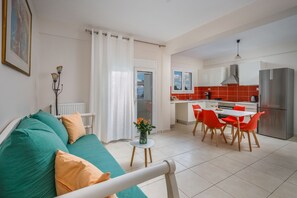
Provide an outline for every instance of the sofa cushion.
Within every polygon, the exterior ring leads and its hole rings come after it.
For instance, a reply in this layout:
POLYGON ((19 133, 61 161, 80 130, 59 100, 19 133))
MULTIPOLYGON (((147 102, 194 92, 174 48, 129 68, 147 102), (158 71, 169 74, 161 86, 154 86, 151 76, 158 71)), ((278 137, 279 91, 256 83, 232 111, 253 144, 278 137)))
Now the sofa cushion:
POLYGON ((61 140, 51 128, 38 120, 31 118, 24 118, 20 123, 17 129, 14 130, 11 134, 0 146, 0 197, 52 197, 56 196, 55 183, 55 175, 54 168, 55 152, 59 149, 68 153, 68 150, 61 140))
MULTIPOLYGON (((92 185, 100 183, 106 181, 110 179, 110 172, 104 173, 101 171, 91 163, 81 158, 71 154, 58 150, 56 154, 55 163, 55 174, 56 186, 57 196, 61 195, 92 185)), ((107 196, 107 198, 116 198, 115 194, 110 196, 107 196)))
POLYGON ((67 130, 69 139, 69 143, 72 144, 78 139, 83 136, 86 135, 86 130, 85 130, 83 122, 80 114, 78 113, 72 113, 74 114, 66 115, 62 116, 62 122, 65 127, 67 130))
MULTIPOLYGON (((101 143, 95 135, 91 134, 92 135, 86 135, 77 140, 74 144, 68 144, 67 147, 70 153, 80 157, 92 163, 93 164, 103 172, 110 172, 111 174, 111 178, 112 178, 125 174, 125 172, 116 161, 112 156, 101 143)), ((142 191, 136 186, 134 186, 130 188, 117 193, 118 198, 138 197, 139 198, 146 197, 142 191)))
POLYGON ((31 117, 40 121, 44 123, 53 129, 55 133, 59 136, 65 145, 67 144, 68 140, 68 134, 65 127, 64 126, 57 118, 50 114, 41 110, 35 114, 31 115, 31 117))

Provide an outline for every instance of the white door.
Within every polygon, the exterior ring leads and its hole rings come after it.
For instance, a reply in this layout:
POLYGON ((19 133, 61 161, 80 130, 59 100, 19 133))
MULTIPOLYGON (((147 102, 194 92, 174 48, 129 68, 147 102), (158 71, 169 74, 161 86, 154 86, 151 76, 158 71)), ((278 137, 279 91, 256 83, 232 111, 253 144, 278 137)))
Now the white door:
MULTIPOLYGON (((155 127, 156 125, 156 110, 155 83, 155 73, 154 69, 142 68, 136 68, 135 71, 135 120, 140 117, 145 119, 152 123, 155 127)), ((156 131, 155 129, 151 132, 153 133, 156 131)), ((137 132, 135 135, 138 136, 137 132)))

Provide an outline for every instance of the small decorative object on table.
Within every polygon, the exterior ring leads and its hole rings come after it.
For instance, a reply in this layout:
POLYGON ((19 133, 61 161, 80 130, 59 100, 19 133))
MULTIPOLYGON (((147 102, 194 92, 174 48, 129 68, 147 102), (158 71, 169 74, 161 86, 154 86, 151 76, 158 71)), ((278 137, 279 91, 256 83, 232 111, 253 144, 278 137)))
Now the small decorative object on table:
POLYGON ((140 133, 140 137, 139 142, 141 144, 146 144, 147 142, 147 134, 151 134, 150 133, 155 126, 154 126, 148 121, 142 118, 138 118, 137 121, 138 122, 133 122, 136 127, 140 133))

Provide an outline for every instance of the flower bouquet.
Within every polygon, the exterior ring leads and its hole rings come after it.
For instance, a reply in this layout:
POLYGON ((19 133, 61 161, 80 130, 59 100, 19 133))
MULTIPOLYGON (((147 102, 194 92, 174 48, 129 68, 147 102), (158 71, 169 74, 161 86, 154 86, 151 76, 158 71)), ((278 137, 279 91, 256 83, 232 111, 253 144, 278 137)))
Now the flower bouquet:
POLYGON ((153 128, 157 128, 154 126, 148 121, 142 118, 138 118, 137 121, 138 122, 133 122, 136 127, 138 131, 139 133, 140 131, 140 136, 139 143, 142 144, 146 144, 147 142, 147 134, 151 134, 149 133, 151 132, 153 128))

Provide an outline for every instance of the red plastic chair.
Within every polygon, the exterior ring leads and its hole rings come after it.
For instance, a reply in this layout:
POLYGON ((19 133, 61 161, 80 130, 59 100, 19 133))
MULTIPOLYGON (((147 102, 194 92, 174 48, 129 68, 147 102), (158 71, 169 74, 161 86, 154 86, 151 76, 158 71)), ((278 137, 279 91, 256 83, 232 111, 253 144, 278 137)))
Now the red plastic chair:
MULTIPOLYGON (((231 133, 232 135, 232 139, 234 139, 234 129, 233 124, 236 123, 237 123, 237 118, 233 116, 229 116, 225 118, 222 118, 222 119, 226 124, 226 126, 229 125, 233 126, 232 127, 231 133)), ((244 111, 245 111, 245 106, 234 106, 233 110, 244 111)), ((243 122, 244 118, 245 117, 239 117, 239 121, 240 123, 243 122)), ((223 129, 225 130, 226 127, 223 129)))
POLYGON ((202 110, 203 116, 203 122, 206 126, 206 131, 205 129, 204 135, 202 141, 203 142, 207 133, 208 130, 210 129, 212 133, 211 134, 211 138, 212 140, 214 133, 216 136, 216 146, 218 146, 218 139, 217 130, 218 128, 221 132, 221 136, 222 135, 225 142, 226 144, 227 142, 227 141, 224 134, 223 128, 224 128, 226 124, 225 123, 221 123, 216 115, 214 111, 210 110, 202 110))
POLYGON ((235 137, 234 137, 232 142, 231 145, 233 145, 234 141, 238 135, 238 142, 239 152, 240 150, 240 145, 241 139, 243 132, 246 132, 248 136, 249 146, 250 152, 252 152, 252 150, 250 138, 250 133, 252 133, 254 137, 256 143, 259 148, 260 146, 259 142, 256 136, 255 130, 257 127, 258 121, 261 115, 266 113, 264 112, 259 112, 255 114, 248 123, 240 123, 240 133, 237 127, 237 123, 236 122, 233 126, 237 128, 237 133, 236 131, 235 137))
POLYGON ((199 105, 192 105, 193 110, 195 118, 196 118, 196 121, 195 126, 193 130, 193 136, 195 136, 196 128, 199 122, 203 124, 201 126, 201 130, 202 132, 204 128, 203 119, 203 112, 200 111, 199 113, 198 109, 201 109, 201 106, 199 105))

